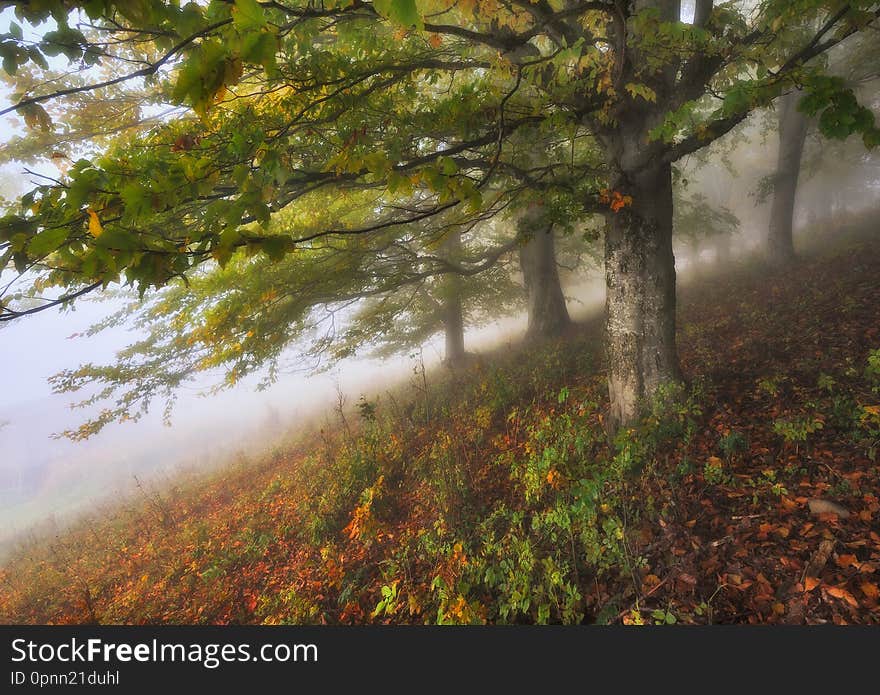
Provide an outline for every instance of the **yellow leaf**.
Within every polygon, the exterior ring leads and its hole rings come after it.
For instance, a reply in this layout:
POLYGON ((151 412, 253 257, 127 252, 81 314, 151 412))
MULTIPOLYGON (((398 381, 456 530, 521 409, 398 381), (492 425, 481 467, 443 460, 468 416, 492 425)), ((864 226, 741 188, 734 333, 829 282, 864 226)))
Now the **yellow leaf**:
POLYGON ((88 228, 91 235, 97 237, 101 235, 103 231, 103 228, 98 214, 90 207, 86 210, 89 216, 89 223, 88 228))

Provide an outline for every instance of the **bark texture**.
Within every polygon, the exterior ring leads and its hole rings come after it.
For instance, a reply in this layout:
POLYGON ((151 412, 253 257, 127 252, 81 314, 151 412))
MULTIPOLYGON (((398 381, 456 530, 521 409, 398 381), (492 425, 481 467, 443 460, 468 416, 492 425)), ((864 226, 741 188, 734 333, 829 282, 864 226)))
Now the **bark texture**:
POLYGON ((571 323, 560 281, 556 259, 555 236, 551 225, 540 222, 539 211, 526 216, 520 223, 521 231, 529 240, 520 247, 519 259, 526 291, 528 318, 526 339, 547 339, 557 337, 566 332, 571 323))
POLYGON ((767 243, 767 254, 770 261, 778 265, 787 265, 795 259, 793 239, 793 219, 801 160, 807 129, 807 121, 804 115, 796 109, 801 95, 799 91, 793 91, 781 97, 778 105, 779 119, 779 146, 767 243))
POLYGON ((613 428, 631 423, 638 418, 645 402, 653 396, 662 384, 680 379, 675 337, 676 276, 672 243, 672 191, 671 168, 669 164, 659 164, 642 168, 627 177, 625 190, 632 198, 632 204, 606 216, 605 250, 606 289, 606 345, 611 408, 610 419, 613 428))

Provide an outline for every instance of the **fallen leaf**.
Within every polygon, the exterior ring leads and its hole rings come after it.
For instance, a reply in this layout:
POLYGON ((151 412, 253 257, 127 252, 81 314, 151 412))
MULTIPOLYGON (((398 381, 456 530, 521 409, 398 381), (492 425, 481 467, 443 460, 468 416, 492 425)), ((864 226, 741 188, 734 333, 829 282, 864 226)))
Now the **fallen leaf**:
POLYGON ((877 599, 880 594, 880 590, 877 585, 869 582, 863 582, 860 586, 861 591, 868 597, 873 599, 877 599))
POLYGON ((804 581, 804 587, 805 591, 809 592, 814 590, 821 583, 819 579, 814 577, 806 577, 804 581))
POLYGON ((811 513, 815 515, 830 514, 834 514, 844 520, 850 516, 850 512, 840 505, 831 501, 818 498, 813 498, 808 501, 808 506, 811 513))
POLYGON ((832 586, 825 589, 826 593, 832 597, 844 600, 854 607, 858 607, 858 602, 852 594, 842 587, 836 587, 832 586))
POLYGON ((839 567, 844 568, 848 567, 857 563, 857 559, 855 555, 849 554, 845 554, 837 556, 836 563, 839 567))

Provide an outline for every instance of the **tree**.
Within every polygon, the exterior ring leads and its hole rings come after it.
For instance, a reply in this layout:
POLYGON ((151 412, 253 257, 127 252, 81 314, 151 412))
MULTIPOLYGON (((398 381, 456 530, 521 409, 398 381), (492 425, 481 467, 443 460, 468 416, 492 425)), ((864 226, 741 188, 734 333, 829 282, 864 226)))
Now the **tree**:
POLYGON ((531 210, 527 211, 519 221, 520 230, 525 240, 519 251, 520 264, 525 288, 528 319, 526 339, 538 339, 558 337, 568 329, 571 323, 559 277, 553 224, 544 217, 543 206, 537 205, 531 210))
POLYGON ((768 236, 768 259, 774 264, 783 266, 791 263, 795 257, 793 238, 793 217, 802 155, 806 138, 808 122, 804 114, 798 111, 798 106, 801 96, 797 91, 793 91, 779 98, 777 107, 779 114, 778 120, 779 146, 776 170, 773 185, 773 195, 770 216, 768 236))
POLYGON ((695 192, 688 196, 676 189, 674 225, 675 237, 683 242, 692 249, 695 262, 699 262, 699 251, 701 244, 708 240, 715 241, 716 263, 722 263, 728 260, 724 253, 729 250, 731 239, 740 227, 740 220, 725 206, 711 204, 704 193, 695 192))
MULTIPOLYGON (((859 132, 870 147, 879 141, 873 117, 815 58, 873 23, 880 12, 875 3, 814 0, 715 4, 697 0, 691 22, 682 22, 678 0, 536 2, 483 0, 452 5, 396 0, 321 6, 241 0, 180 7, 152 1, 120 2, 82 2, 91 23, 103 37, 102 61, 115 41, 145 41, 154 46, 156 57, 137 69, 102 81, 102 86, 143 78, 169 87, 172 102, 190 105, 193 115, 155 128, 148 136, 121 138, 100 157, 75 164, 64 181, 46 183, 24 198, 20 212, 5 219, 0 236, 3 262, 13 262, 19 271, 42 269, 41 284, 65 287, 64 299, 123 278, 144 289, 187 276, 210 258, 225 263, 241 246, 261 250, 273 259, 296 253, 317 237, 380 235, 455 209, 475 216, 525 200, 524 191, 538 191, 549 209, 579 207, 579 215, 605 212, 606 335, 612 422, 630 423, 662 384, 680 378, 675 343, 675 274, 672 247, 672 163, 721 137, 793 85, 804 90, 803 108, 833 138, 859 132), (304 234, 266 234, 272 215, 299 202, 309 191, 376 191, 376 206, 360 223, 304 234), (818 26, 806 40, 789 26, 818 26)), ((48 2, 34 8, 16 2, 17 14, 34 22, 53 15, 63 35, 27 45, 11 33, 2 43, 4 59, 14 68, 39 58, 40 51, 63 42, 72 60, 92 59, 96 45, 67 22, 70 3, 48 2)), ((47 116, 41 104, 84 88, 27 95, 11 107, 41 127, 47 116)), ((19 315, 5 302, 5 318, 19 315)))
MULTIPOLYGON (((821 168, 852 167, 854 156, 844 150, 843 141, 836 147, 817 139, 809 161, 804 161, 809 123, 805 115, 799 108, 803 95, 797 90, 780 97, 777 103, 779 142, 777 170, 771 182, 773 196, 768 234, 768 255, 771 261, 781 265, 791 262, 795 256, 793 236, 795 203, 799 184, 803 175, 810 176, 821 168)), ((880 42, 870 42, 860 35, 837 47, 825 56, 829 71, 846 84, 856 94, 878 76, 876 65, 880 57, 880 42)), ((833 206, 830 201, 839 193, 841 182, 835 177, 833 185, 831 179, 823 185, 822 198, 827 201, 822 215, 831 217, 833 206)), ((867 120, 867 113, 857 112, 859 117, 867 120)))

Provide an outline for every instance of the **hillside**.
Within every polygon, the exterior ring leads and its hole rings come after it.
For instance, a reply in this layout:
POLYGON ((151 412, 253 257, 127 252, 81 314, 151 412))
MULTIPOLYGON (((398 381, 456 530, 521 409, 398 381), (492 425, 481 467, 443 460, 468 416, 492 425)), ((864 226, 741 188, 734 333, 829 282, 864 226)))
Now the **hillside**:
POLYGON ((0 622, 9 623, 483 623, 880 623, 880 471, 880 253, 872 220, 868 236, 840 236, 829 250, 812 252, 785 273, 754 265, 692 282, 680 294, 678 340, 688 388, 667 394, 642 425, 609 443, 603 426, 606 403, 598 320, 587 321, 563 344, 523 346, 481 358, 463 374, 430 373, 339 416, 335 429, 315 432, 263 459, 145 494, 143 502, 86 521, 59 537, 24 547, 0 572, 0 622))

